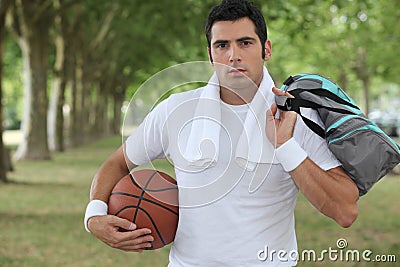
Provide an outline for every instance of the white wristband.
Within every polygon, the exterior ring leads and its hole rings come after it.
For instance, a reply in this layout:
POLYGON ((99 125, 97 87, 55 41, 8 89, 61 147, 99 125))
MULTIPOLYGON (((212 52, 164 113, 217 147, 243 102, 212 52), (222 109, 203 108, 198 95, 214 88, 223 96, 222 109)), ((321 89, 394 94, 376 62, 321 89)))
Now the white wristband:
POLYGON ((288 172, 292 171, 296 168, 307 158, 307 154, 303 149, 296 141, 293 137, 283 144, 278 148, 276 150, 276 156, 278 160, 281 164, 285 171, 288 172))
POLYGON ((86 231, 90 233, 90 231, 88 228, 88 220, 92 217, 96 216, 100 216, 107 215, 108 213, 108 205, 104 201, 98 200, 91 200, 87 206, 84 219, 84 226, 86 231))

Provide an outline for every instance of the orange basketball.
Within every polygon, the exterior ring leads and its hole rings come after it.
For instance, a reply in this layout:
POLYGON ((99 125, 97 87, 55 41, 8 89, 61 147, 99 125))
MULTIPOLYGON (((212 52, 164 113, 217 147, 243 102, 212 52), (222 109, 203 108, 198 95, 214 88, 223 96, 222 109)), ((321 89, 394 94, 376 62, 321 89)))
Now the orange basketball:
POLYGON ((128 220, 136 224, 138 228, 147 228, 151 230, 151 234, 154 238, 151 249, 155 249, 160 248, 172 242, 174 239, 178 223, 179 214, 178 207, 178 188, 175 179, 164 173, 156 170, 145 169, 133 172, 121 179, 114 188, 110 196, 108 204, 108 213, 128 220))

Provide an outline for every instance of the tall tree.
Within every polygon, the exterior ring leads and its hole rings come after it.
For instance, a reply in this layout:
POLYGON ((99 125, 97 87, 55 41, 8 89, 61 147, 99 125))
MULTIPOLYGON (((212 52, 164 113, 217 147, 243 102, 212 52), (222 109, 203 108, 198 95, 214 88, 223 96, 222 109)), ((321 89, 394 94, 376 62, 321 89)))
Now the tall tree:
POLYGON ((3 128, 2 124, 3 120, 3 110, 2 106, 3 100, 2 102, 3 96, 2 91, 2 84, 3 62, 3 45, 4 37, 5 19, 7 11, 13 0, 0 0, 0 182, 7 182, 6 169, 6 154, 3 141, 3 128))
POLYGON ((44 160, 50 159, 50 152, 48 148, 47 137, 47 109, 48 105, 47 86, 49 39, 49 30, 53 20, 52 2, 45 0, 15 0, 14 16, 14 23, 12 28, 15 34, 22 53, 24 65, 24 110, 21 128, 23 135, 23 139, 19 146, 15 155, 17 159, 44 160))
POLYGON ((48 117, 48 142, 50 151, 64 151, 64 125, 63 106, 65 102, 65 87, 66 83, 65 78, 65 12, 62 8, 60 0, 53 0, 54 8, 56 13, 53 30, 54 28, 54 36, 53 36, 55 51, 55 60, 53 70, 53 78, 49 102, 48 117))

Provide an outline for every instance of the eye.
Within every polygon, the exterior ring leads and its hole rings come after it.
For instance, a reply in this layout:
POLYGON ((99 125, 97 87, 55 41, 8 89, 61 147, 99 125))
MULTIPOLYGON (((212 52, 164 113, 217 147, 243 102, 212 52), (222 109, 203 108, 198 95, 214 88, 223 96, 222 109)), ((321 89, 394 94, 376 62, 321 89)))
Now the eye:
POLYGON ((225 43, 221 43, 217 45, 217 48, 223 48, 227 47, 227 44, 225 43))
POLYGON ((242 46, 248 46, 252 44, 252 42, 250 41, 242 41, 241 45, 242 43, 242 46))

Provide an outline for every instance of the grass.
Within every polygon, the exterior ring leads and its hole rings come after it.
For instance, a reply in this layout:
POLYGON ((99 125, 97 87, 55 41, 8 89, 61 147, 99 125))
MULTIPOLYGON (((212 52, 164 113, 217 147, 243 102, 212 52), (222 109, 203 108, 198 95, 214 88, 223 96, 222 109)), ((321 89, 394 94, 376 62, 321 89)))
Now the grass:
MULTIPOLYGON (((110 248, 83 230, 83 213, 88 200, 89 187, 93 175, 102 162, 121 142, 120 137, 113 137, 79 148, 71 149, 64 153, 55 154, 52 161, 44 162, 21 162, 17 164, 15 172, 10 174, 11 183, 0 186, 0 267, 23 266, 43 267, 50 266, 76 266, 80 267, 91 266, 136 266, 144 267, 167 266, 169 247, 154 251, 147 251, 139 254, 125 253, 110 248)), ((375 254, 397 254, 397 265, 400 260, 400 244, 398 231, 400 227, 400 206, 397 195, 400 190, 400 179, 394 176, 385 178, 371 190, 369 194, 359 200, 359 218, 350 229, 342 229, 336 223, 320 214, 300 195, 296 211, 296 228, 300 250, 313 249, 318 253, 330 247, 337 250, 336 239, 345 238, 348 242, 348 249, 371 250, 375 254)), ((330 261, 327 256, 325 262, 300 262, 298 266, 396 266, 396 263, 358 262, 347 263, 330 261)), ((169 165, 158 161, 156 167, 165 171, 170 171, 169 165)))

